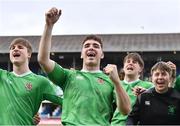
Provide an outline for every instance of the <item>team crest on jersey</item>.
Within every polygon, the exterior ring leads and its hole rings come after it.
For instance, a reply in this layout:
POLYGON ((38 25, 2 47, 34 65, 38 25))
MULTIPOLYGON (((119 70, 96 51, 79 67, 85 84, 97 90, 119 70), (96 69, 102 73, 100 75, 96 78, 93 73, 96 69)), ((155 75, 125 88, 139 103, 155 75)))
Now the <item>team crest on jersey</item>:
POLYGON ((98 82, 99 84, 103 84, 104 82, 105 81, 101 78, 98 78, 98 82))
POLYGON ((27 83, 25 86, 26 90, 30 91, 31 89, 32 91, 32 84, 31 83, 27 83))
POLYGON ((173 105, 169 105, 168 108, 168 114, 171 115, 175 115, 176 107, 173 105))

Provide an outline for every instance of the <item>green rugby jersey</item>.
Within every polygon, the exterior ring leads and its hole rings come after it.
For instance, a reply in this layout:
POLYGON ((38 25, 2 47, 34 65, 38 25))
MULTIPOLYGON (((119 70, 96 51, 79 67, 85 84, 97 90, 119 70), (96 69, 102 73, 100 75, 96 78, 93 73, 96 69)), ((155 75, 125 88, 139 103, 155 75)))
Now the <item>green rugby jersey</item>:
MULTIPOLYGON (((152 83, 147 81, 138 80, 129 84, 124 81, 121 81, 121 83, 124 89, 128 94, 131 102, 131 106, 133 106, 135 103, 137 97, 133 94, 132 89, 133 88, 136 86, 140 86, 147 89, 153 86, 153 85, 152 83)), ((116 109, 113 116, 111 123, 113 125, 125 125, 127 118, 128 117, 120 113, 118 109, 116 107, 116 109)))
POLYGON ((29 72, 23 75, 19 76, 5 70, 0 69, 0 125, 32 125, 33 123, 33 116, 38 112, 41 102, 46 99, 47 100, 51 100, 57 103, 60 103, 59 98, 56 94, 54 87, 51 85, 49 80, 42 76, 29 72))
POLYGON ((115 99, 114 86, 112 82, 109 77, 102 72, 101 71, 92 73, 90 72, 85 72, 77 70, 71 70, 65 69, 60 66, 56 63, 54 70, 50 73, 48 73, 48 77, 56 84, 57 84, 61 87, 64 92, 64 96, 62 110, 62 114, 61 118, 63 126, 64 125, 100 125, 105 126, 110 125, 110 120, 111 116, 113 113, 113 108, 112 103, 115 102, 114 97, 115 99))
POLYGON ((180 74, 176 79, 174 87, 176 90, 180 91, 180 74))

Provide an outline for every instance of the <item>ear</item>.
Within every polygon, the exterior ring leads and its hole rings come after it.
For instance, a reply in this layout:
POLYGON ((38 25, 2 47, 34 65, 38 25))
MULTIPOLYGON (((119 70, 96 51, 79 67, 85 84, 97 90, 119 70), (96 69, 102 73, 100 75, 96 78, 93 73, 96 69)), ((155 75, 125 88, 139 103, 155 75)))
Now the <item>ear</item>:
POLYGON ((82 53, 81 51, 81 55, 80 58, 83 59, 82 53))
POLYGON ((104 53, 102 51, 101 58, 102 60, 104 57, 104 53))
POLYGON ((143 69, 144 68, 140 67, 139 73, 140 75, 143 71, 143 69))
POLYGON ((30 59, 32 54, 33 53, 28 52, 28 58, 30 59))

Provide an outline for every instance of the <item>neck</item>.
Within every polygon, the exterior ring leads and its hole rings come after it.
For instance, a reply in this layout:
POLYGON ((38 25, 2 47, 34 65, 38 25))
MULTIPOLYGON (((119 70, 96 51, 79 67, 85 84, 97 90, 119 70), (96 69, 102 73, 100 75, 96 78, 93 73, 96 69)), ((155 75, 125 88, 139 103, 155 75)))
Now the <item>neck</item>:
POLYGON ((128 75, 130 76, 126 75, 125 74, 124 80, 128 82, 132 82, 138 80, 139 78, 139 74, 138 76, 134 76, 128 75))
POLYGON ((20 66, 13 64, 13 72, 17 74, 18 75, 19 75, 29 72, 30 70, 28 65, 20 65, 20 66))
POLYGON ((166 94, 164 93, 168 92, 168 88, 162 91, 159 91, 159 90, 155 88, 156 92, 160 94, 166 94))
POLYGON ((100 67, 98 66, 86 66, 88 65, 85 66, 84 64, 82 69, 86 71, 96 71, 100 70, 100 67))

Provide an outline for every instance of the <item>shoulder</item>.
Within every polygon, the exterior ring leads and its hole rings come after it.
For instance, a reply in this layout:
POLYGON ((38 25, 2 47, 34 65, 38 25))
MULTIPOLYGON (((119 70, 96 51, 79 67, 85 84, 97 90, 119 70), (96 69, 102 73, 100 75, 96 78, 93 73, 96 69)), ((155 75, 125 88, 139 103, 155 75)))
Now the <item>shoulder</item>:
POLYGON ((142 80, 139 82, 145 85, 153 85, 153 83, 149 81, 144 81, 142 80))
POLYGON ((180 92, 177 90, 173 88, 170 90, 172 90, 171 97, 175 97, 174 98, 180 99, 180 92))
POLYGON ((0 69, 0 73, 10 73, 10 72, 6 70, 0 69))
POLYGON ((12 72, 10 72, 6 70, 0 69, 0 80, 2 81, 3 79, 3 81, 7 79, 8 78, 13 76, 12 72))
POLYGON ((179 91, 180 91, 180 74, 176 79, 174 87, 176 89, 179 91))
POLYGON ((180 79, 180 75, 179 76, 178 74, 177 79, 180 79))
POLYGON ((155 90, 154 86, 153 88, 150 88, 145 91, 141 94, 139 95, 142 97, 150 96, 153 92, 155 90))
POLYGON ((180 83, 180 74, 179 76, 177 76, 175 84, 176 83, 180 83))
POLYGON ((33 78, 36 82, 43 83, 49 83, 49 79, 47 77, 33 73, 32 73, 31 77, 32 75, 32 80, 33 78))
POLYGON ((138 85, 143 87, 144 88, 148 89, 152 87, 153 87, 153 83, 148 81, 145 81, 141 80, 138 85))
POLYGON ((40 75, 32 72, 31 75, 32 77, 37 78, 41 78, 39 79, 44 78, 46 78, 42 75, 40 75))
POLYGON ((60 75, 61 76, 68 75, 75 72, 77 70, 64 68, 62 66, 55 62, 55 66, 53 70, 49 73, 46 75, 50 76, 54 75, 52 76, 59 76, 60 75))
POLYGON ((152 96, 153 92, 152 94, 153 90, 156 90, 153 88, 151 88, 147 90, 138 96, 138 101, 140 102, 152 96))
POLYGON ((156 89, 153 87, 151 88, 150 88, 143 93, 150 94, 156 89))
POLYGON ((176 79, 176 83, 180 83, 180 74, 176 79))

